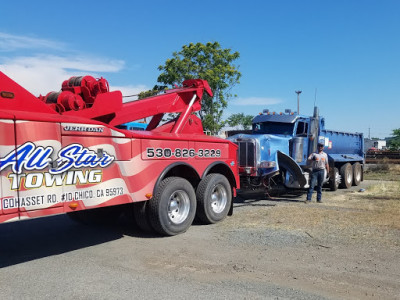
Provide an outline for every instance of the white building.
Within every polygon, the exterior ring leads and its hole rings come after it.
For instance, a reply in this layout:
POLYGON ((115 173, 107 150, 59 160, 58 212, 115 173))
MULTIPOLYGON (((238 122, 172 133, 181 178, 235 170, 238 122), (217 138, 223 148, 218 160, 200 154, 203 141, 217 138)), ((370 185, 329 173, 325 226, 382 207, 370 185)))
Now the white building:
POLYGON ((365 140, 364 138, 364 147, 365 151, 371 148, 374 148, 378 150, 385 150, 386 148, 386 140, 370 139, 366 138, 365 140))

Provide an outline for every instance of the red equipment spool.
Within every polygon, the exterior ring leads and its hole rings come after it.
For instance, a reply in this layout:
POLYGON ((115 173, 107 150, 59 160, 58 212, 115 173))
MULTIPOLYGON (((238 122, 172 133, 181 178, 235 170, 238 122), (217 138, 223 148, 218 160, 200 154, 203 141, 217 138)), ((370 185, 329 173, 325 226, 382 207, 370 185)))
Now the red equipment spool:
POLYGON ((44 98, 44 101, 49 104, 56 104, 56 106, 54 106, 55 110, 59 112, 65 111, 74 110, 76 111, 84 108, 85 107, 85 103, 81 97, 80 96, 68 91, 64 91, 60 92, 51 92, 47 94, 44 98))
POLYGON ((69 79, 64 81, 62 85, 62 91, 69 91, 75 94, 79 94, 83 99, 85 103, 90 105, 94 102, 97 95, 103 93, 109 92, 109 85, 106 79, 102 78, 97 80, 91 76, 80 76, 78 77, 72 77, 69 79))
POLYGON ((91 76, 80 76, 76 77, 72 77, 62 83, 62 87, 61 92, 51 92, 44 96, 39 96, 39 98, 55 110, 60 113, 73 110, 74 111, 80 110, 86 108, 90 108, 93 104, 98 94, 109 92, 109 85, 106 79, 103 78, 97 79, 91 76))

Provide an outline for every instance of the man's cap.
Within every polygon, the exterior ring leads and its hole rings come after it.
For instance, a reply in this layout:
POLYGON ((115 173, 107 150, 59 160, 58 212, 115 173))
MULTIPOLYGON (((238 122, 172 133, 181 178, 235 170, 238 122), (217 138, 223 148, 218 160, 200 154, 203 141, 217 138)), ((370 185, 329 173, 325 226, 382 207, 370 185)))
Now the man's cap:
POLYGON ((324 147, 324 144, 320 143, 318 143, 317 146, 320 147, 324 147))

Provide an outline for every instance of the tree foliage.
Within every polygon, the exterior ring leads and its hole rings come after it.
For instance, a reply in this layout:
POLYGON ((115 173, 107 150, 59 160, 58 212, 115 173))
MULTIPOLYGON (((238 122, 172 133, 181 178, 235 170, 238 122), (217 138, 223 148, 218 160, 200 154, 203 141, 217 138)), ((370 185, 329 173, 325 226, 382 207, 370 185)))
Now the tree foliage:
POLYGON ((392 135, 393 137, 388 141, 388 145, 390 150, 400 150, 400 128, 392 130, 392 135))
POLYGON ((244 115, 244 113, 239 113, 235 114, 232 114, 227 120, 228 125, 239 129, 247 130, 251 129, 252 122, 253 116, 251 115, 244 115))
POLYGON ((223 127, 224 123, 222 119, 223 110, 227 107, 228 101, 232 96, 230 92, 233 86, 238 83, 241 76, 237 66, 232 63, 240 57, 239 52, 234 52, 230 49, 222 49, 218 42, 208 42, 207 44, 197 43, 195 44, 191 43, 182 47, 181 51, 173 53, 172 58, 166 60, 165 64, 158 67, 158 70, 162 72, 157 79, 158 82, 169 85, 180 85, 185 79, 194 79, 198 78, 207 80, 214 94, 213 99, 207 95, 203 95, 202 109, 199 114, 202 120, 204 129, 210 131, 215 134, 223 127))
POLYGON ((152 90, 143 91, 138 94, 138 99, 143 99, 145 98, 154 96, 167 89, 167 87, 165 86, 161 86, 155 85, 152 90))

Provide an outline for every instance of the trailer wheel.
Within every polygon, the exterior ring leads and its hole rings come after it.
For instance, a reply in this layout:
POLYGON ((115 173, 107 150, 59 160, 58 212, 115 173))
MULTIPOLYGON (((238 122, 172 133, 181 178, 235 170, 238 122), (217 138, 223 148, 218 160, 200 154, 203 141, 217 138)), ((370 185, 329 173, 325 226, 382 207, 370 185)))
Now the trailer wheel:
POLYGON ((198 186, 196 193, 197 199, 197 216, 203 223, 208 224, 213 224, 218 222, 224 219, 227 215, 231 206, 232 196, 231 187, 226 177, 220 174, 209 174, 202 180, 198 186))
POLYGON ((148 210, 147 205, 148 207, 148 201, 143 201, 134 203, 133 204, 132 208, 133 212, 133 216, 139 228, 143 231, 149 233, 153 232, 153 228, 151 226, 148 215, 148 210))
POLYGON ((343 188, 349 188, 352 186, 353 178, 353 171, 352 167, 350 163, 346 163, 340 168, 341 182, 340 186, 343 188))
POLYGON ((155 194, 148 204, 150 222, 153 228, 162 235, 168 235, 173 236, 185 232, 191 225, 195 216, 196 210, 196 197, 195 192, 191 184, 185 179, 178 177, 168 177, 162 181, 156 189, 155 194))
POLYGON ((340 185, 341 179, 338 168, 334 167, 333 170, 333 174, 331 174, 331 176, 329 180, 329 186, 331 191, 336 191, 340 185))
POLYGON ((359 162, 355 162, 352 167, 353 171, 353 184, 354 186, 358 186, 361 183, 362 179, 362 170, 361 165, 359 162))

